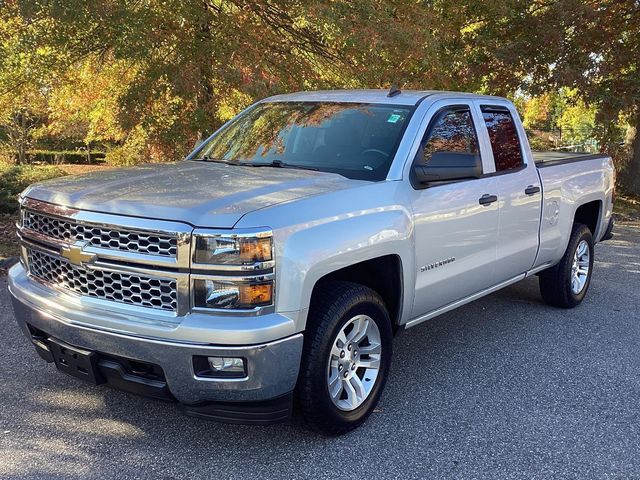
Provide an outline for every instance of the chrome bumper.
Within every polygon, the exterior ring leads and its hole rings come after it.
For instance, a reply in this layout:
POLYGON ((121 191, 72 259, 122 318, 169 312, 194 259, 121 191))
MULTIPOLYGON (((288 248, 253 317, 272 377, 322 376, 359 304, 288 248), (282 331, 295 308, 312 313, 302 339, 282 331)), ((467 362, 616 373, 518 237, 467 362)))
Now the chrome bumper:
POLYGON ((302 333, 290 333, 294 323, 290 318, 275 314, 245 318, 221 318, 198 315, 190 319, 186 317, 179 327, 145 323, 144 319, 127 317, 121 312, 107 312, 78 304, 67 303, 71 300, 29 279, 21 265, 16 265, 9 271, 9 284, 16 320, 27 337, 31 337, 27 324, 71 345, 83 349, 155 364, 163 369, 170 392, 180 403, 193 404, 208 402, 245 402, 266 400, 287 394, 294 389, 298 374, 303 342, 302 333), (197 377, 193 371, 193 355, 244 357, 247 363, 247 377, 239 379, 216 379, 197 377), (250 345, 218 345, 212 338, 229 339, 234 333, 230 328, 231 322, 235 323, 235 341, 246 339, 250 345), (285 332, 290 334, 276 341, 251 342, 267 335, 276 335, 285 332), (191 341, 184 341, 185 336, 191 336, 191 341), (208 320, 209 330, 202 322, 208 320))

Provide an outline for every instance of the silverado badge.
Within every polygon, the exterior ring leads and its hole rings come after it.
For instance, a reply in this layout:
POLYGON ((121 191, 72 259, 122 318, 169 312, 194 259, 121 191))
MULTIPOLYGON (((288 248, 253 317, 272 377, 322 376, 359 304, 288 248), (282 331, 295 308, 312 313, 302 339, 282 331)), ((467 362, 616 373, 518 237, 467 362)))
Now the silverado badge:
POLYGON ((451 257, 446 259, 438 261, 428 265, 421 266, 420 269, 421 272, 425 272, 448 264, 453 262, 457 259, 455 257, 451 257))

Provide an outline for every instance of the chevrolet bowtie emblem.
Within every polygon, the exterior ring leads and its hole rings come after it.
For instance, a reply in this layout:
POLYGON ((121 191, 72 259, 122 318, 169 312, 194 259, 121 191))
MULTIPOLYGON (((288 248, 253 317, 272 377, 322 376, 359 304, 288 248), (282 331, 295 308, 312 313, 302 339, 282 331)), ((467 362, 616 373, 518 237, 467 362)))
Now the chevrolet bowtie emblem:
POLYGON ((83 249, 87 244, 84 242, 78 242, 73 245, 69 247, 63 247, 60 253, 64 258, 68 259, 71 264, 79 266, 85 263, 91 263, 96 257, 96 255, 84 252, 83 249))

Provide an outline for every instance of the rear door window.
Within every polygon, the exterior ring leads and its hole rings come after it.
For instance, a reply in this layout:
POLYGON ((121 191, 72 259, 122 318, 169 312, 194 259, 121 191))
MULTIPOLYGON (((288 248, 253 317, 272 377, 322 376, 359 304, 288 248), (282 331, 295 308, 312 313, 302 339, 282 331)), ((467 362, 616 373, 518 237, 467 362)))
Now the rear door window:
POLYGON ((506 109, 498 107, 483 106, 482 109, 483 116, 489 136, 495 162, 496 172, 501 172, 518 169, 524 165, 520 142, 515 123, 510 112, 506 109))

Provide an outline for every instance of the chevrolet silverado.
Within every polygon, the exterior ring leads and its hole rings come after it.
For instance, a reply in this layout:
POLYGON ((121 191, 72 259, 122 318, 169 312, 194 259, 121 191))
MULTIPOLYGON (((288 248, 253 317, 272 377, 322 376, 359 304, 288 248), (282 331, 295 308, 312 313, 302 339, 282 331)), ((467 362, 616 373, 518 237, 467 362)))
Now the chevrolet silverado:
POLYGON ((462 93, 390 90, 305 92, 276 96, 257 102, 217 130, 184 160, 57 179, 33 185, 22 192, 18 233, 21 244, 21 261, 10 270, 8 283, 18 324, 42 358, 69 375, 179 404, 189 414, 230 422, 262 424, 289 419, 295 405, 308 426, 325 433, 341 434, 362 424, 376 406, 389 375, 394 334, 533 275, 538 275, 542 300, 562 309, 579 306, 588 290, 594 264, 594 244, 611 236, 614 171, 612 160, 604 154, 532 153, 514 104, 503 98, 462 93))

